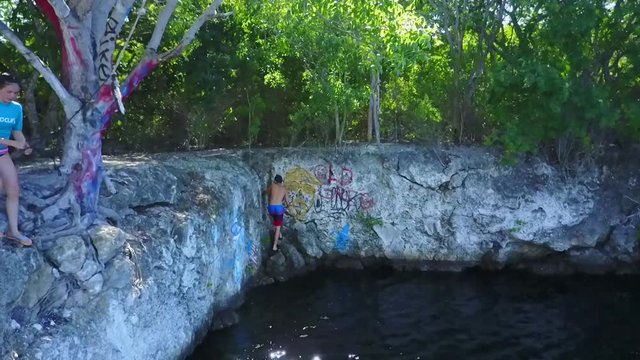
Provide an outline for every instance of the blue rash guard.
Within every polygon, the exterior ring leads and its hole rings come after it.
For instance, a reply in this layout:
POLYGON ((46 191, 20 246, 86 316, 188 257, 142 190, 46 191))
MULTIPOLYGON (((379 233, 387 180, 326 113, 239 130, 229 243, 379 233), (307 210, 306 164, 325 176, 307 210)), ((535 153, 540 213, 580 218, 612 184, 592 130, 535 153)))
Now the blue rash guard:
MULTIPOLYGON (((21 104, 14 101, 9 103, 0 103, 0 138, 6 139, 10 139, 13 131, 22 131, 23 123, 23 113, 21 104)), ((0 151, 6 150, 7 146, 0 144, 0 151)))

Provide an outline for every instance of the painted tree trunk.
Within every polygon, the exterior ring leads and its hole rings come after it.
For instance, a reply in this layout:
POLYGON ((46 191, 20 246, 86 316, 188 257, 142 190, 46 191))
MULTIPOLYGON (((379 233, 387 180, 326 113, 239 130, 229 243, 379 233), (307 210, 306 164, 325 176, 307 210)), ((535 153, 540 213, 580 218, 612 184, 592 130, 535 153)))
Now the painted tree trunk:
MULTIPOLYGON (((58 198, 50 203, 43 201, 48 207, 41 211, 44 222, 51 220, 67 209, 71 209, 74 225, 89 225, 95 218, 100 187, 104 172, 102 160, 102 140, 115 111, 124 111, 123 102, 159 64, 180 55, 193 40, 196 34, 205 22, 217 15, 221 0, 212 0, 210 4, 185 32, 181 42, 160 55, 158 51, 164 33, 180 0, 166 0, 156 16, 157 21, 143 57, 120 86, 116 72, 118 63, 114 64, 114 53, 117 39, 134 6, 135 0, 76 0, 72 1, 58 0, 35 0, 35 4, 50 21, 60 41, 62 60, 62 81, 24 43, 4 22, 0 20, 0 32, 46 80, 60 100, 66 119, 65 137, 60 172, 68 176, 67 186, 59 192, 58 198)), ((146 13, 146 0, 142 0, 138 8, 132 31, 142 15, 146 13)))
MULTIPOLYGON (((53 25, 62 45, 62 70, 64 86, 69 96, 61 99, 67 122, 61 167, 61 172, 69 176, 69 188, 73 193, 80 208, 80 215, 92 215, 96 211, 100 185, 103 173, 102 154, 102 138, 113 114, 117 111, 116 100, 114 96, 112 62, 116 39, 131 8, 133 0, 112 2, 107 0, 101 5, 93 8, 93 13, 86 8, 90 3, 77 2, 72 10, 63 2, 36 0, 37 5, 53 25), (100 30, 93 26, 105 26, 100 30)), ((126 90, 127 96, 149 72, 147 67, 139 66, 131 77, 126 90)))

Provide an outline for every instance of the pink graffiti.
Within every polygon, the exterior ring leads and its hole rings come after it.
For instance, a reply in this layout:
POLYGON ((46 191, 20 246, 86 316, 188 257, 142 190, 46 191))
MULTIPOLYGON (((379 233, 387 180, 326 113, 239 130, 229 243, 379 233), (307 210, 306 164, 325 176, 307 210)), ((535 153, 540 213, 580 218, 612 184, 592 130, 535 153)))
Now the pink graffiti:
MULTIPOLYGON (((145 77, 149 75, 159 64, 157 59, 150 58, 142 62, 132 73, 126 81, 120 88, 123 102, 128 98, 139 85, 145 77)), ((104 136, 109 125, 113 114, 117 111, 118 107, 113 94, 113 89, 110 83, 102 86, 99 91, 96 108, 103 109, 103 113, 101 135, 104 136)))
POLYGON ((101 136, 100 132, 95 132, 91 137, 85 149, 82 153, 82 157, 80 162, 74 165, 72 170, 71 179, 77 198, 81 201, 84 211, 92 211, 96 208, 100 185, 102 168, 101 161, 101 136))
POLYGON ((317 211, 325 209, 347 211, 353 210, 358 211, 367 211, 374 206, 374 201, 369 193, 362 193, 337 185, 322 185, 318 190, 318 198, 315 205, 317 211))
MULTIPOLYGON (((72 36, 70 37, 71 49, 73 57, 80 65, 83 69, 87 67, 83 57, 78 45, 77 39, 72 36)), ((77 30, 80 28, 73 26, 66 27, 70 30, 77 30)))
POLYGON ((121 90, 122 92, 123 99, 127 98, 138 86, 142 81, 147 76, 156 69, 159 64, 158 60, 154 58, 149 58, 144 61, 134 70, 130 76, 123 85, 121 90))
POLYGON ((374 200, 370 194, 366 192, 359 192, 349 188, 354 179, 353 169, 343 166, 335 174, 332 165, 327 166, 323 165, 316 165, 313 170, 314 176, 323 184, 318 187, 317 193, 317 197, 314 204, 315 211, 327 210, 332 212, 335 211, 367 211, 372 208, 375 204, 374 200))
POLYGON ((353 179, 353 173, 351 169, 350 168, 342 167, 340 176, 339 183, 341 186, 345 186, 350 185, 353 179))
POLYGON ((371 209, 374 205, 375 204, 373 199, 370 195, 369 193, 361 193, 360 196, 359 201, 360 199, 360 205, 361 209, 366 210, 364 211, 371 209))
POLYGON ((336 183, 342 186, 346 186, 352 183, 353 179, 353 172, 351 168, 345 167, 340 168, 339 178, 336 178, 331 164, 328 169, 323 165, 317 165, 314 169, 314 174, 317 179, 322 183, 331 184, 336 183))

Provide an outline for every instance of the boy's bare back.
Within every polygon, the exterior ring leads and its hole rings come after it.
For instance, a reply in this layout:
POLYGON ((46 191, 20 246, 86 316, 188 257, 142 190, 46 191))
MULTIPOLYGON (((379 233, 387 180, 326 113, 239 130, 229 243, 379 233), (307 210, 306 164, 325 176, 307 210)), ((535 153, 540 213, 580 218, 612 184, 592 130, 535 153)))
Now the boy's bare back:
POLYGON ((269 197, 269 205, 279 205, 286 201, 286 197, 287 191, 285 186, 281 184, 276 183, 272 183, 267 189, 267 193, 269 197))

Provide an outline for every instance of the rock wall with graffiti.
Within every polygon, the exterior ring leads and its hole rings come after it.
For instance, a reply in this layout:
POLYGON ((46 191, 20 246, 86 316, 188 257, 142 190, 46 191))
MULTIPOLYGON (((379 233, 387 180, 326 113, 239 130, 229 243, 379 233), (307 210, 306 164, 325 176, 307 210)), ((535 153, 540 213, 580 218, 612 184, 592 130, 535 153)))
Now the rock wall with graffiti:
POLYGON ((320 229, 324 229, 325 234, 332 245, 332 249, 343 253, 347 251, 352 239, 352 230, 356 221, 364 216, 371 216, 375 206, 375 200, 369 190, 375 180, 368 174, 359 175, 349 164, 331 163, 321 163, 312 165, 296 165, 283 170, 285 181, 288 192, 289 205, 287 209, 287 214, 292 221, 304 223, 313 223, 320 229))
POLYGON ((319 164, 310 169, 306 169, 302 167, 293 167, 285 173, 286 182, 290 204, 288 214, 299 221, 317 220, 338 221, 359 213, 368 213, 375 205, 374 199, 367 190, 360 187, 354 182, 356 175, 351 167, 329 164, 319 164))

